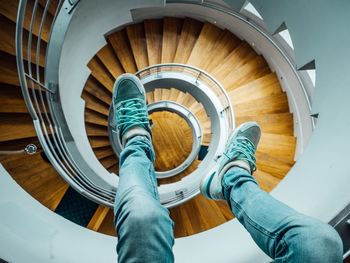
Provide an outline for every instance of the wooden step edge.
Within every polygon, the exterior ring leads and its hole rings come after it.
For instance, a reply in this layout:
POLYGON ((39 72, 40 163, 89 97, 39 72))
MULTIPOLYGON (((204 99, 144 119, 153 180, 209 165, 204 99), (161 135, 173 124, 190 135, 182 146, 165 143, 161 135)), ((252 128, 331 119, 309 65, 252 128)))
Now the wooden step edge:
POLYGON ((87 65, 91 72, 91 75, 106 89, 111 93, 113 92, 113 88, 114 86, 115 80, 113 76, 97 56, 94 56, 88 63, 87 65))
POLYGON ((98 230, 106 217, 110 209, 110 208, 100 205, 96 210, 93 216, 86 227, 91 230, 95 231, 99 231, 98 230))
POLYGON ((69 185, 67 184, 58 189, 52 198, 51 204, 48 204, 48 207, 53 211, 55 211, 62 199, 69 187, 69 185))

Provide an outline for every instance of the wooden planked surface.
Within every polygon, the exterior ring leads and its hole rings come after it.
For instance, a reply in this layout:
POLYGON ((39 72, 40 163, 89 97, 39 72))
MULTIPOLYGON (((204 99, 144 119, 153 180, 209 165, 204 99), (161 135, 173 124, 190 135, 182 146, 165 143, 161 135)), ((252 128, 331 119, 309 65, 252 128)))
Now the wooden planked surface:
POLYGON ((139 70, 148 66, 149 65, 147 52, 147 48, 145 36, 145 31, 143 23, 138 23, 126 27, 126 30, 133 54, 138 71, 139 70))
POLYGON ((266 114, 256 115, 250 116, 236 117, 235 121, 236 125, 237 126, 245 122, 252 121, 256 121, 261 127, 264 132, 271 133, 288 135, 292 135, 294 134, 293 129, 293 115, 290 113, 279 113, 275 114, 266 114))
POLYGON ((102 84, 99 83, 94 77, 90 75, 86 83, 85 84, 84 91, 85 91, 96 97, 100 100, 104 102, 105 104, 110 105, 112 97, 110 90, 105 89, 102 84))
POLYGON ((176 63, 186 63, 190 55, 199 35, 203 25, 202 23, 193 19, 187 18, 183 20, 183 25, 180 37, 179 38, 178 45, 176 51, 175 56, 173 60, 176 63))
POLYGON ((109 113, 109 105, 104 103, 103 101, 99 100, 99 98, 92 95, 86 91, 83 91, 82 96, 82 97, 85 101, 85 107, 92 110, 102 114, 108 117, 109 113))
POLYGON ((208 23, 205 23, 199 35, 193 48, 190 56, 187 61, 187 65, 188 64, 201 68, 202 68, 207 64, 207 60, 210 56, 211 52, 213 48, 217 42, 219 37, 222 32, 222 30, 214 25, 210 23, 206 22, 208 23))
POLYGON ((19 185, 32 196, 46 207, 54 211, 62 198, 68 186, 66 182, 61 177, 50 164, 43 160, 39 153, 31 155, 0 156, 1 163, 19 185))
POLYGON ((31 138, 36 136, 36 134, 31 117, 26 113, 0 113, 0 142, 11 141, 26 138, 31 138))
POLYGON ((210 52, 209 56, 208 57, 203 65, 203 69, 204 69, 209 72, 221 64, 224 59, 238 46, 241 42, 238 38, 229 31, 228 30, 224 30, 218 38, 218 39, 210 52))
POLYGON ((175 224, 174 227, 174 234, 176 238, 183 237, 195 234, 215 227, 224 223, 233 218, 233 216, 229 209, 227 204, 224 202, 219 201, 219 202, 214 201, 205 199, 202 195, 198 195, 197 197, 185 203, 179 207, 177 207, 170 209, 170 215, 175 224))
POLYGON ((27 108, 23 99, 21 88, 16 86, 8 85, 1 83, 0 84, 0 96, 1 100, 0 107, 0 112, 3 113, 28 113, 27 108))
POLYGON ((90 229, 96 231, 100 228, 108 213, 110 209, 110 208, 100 205, 95 212, 93 216, 86 227, 90 229))
POLYGON ((246 116, 266 114, 279 113, 284 113, 289 112, 289 110, 288 101, 286 96, 283 92, 282 94, 274 95, 266 97, 260 99, 252 100, 251 101, 238 104, 234 105, 235 109, 235 116, 239 117, 246 116))
POLYGON ((211 68, 209 71, 215 78, 221 82, 225 79, 228 74, 234 73, 236 69, 243 65, 250 59, 256 56, 256 54, 249 45, 248 43, 244 42, 243 42, 233 50, 223 61, 215 67, 211 68))
POLYGON ((127 35, 125 28, 124 30, 118 31, 114 33, 107 36, 108 41, 112 47, 119 60, 119 61, 123 67, 124 71, 130 73, 135 73, 137 70, 137 68, 133 55, 127 35))
POLYGON ((107 116, 104 115, 91 110, 92 109, 86 109, 85 112, 85 122, 89 123, 103 126, 107 127, 108 125, 108 120, 107 116))
POLYGON ((96 53, 96 55, 106 68, 113 77, 115 79, 120 75, 124 73, 124 71, 114 52, 112 48, 109 44, 107 44, 96 53))
POLYGON ((154 147, 156 155, 155 168, 156 171, 164 171, 172 169, 176 167, 182 163, 187 158, 190 153, 192 149, 192 145, 193 141, 191 128, 188 126, 187 122, 175 113, 165 112, 154 112, 150 117, 154 125, 152 130, 153 142, 154 147))
POLYGON ((155 19, 151 20, 144 20, 145 34, 147 46, 147 50, 149 65, 159 64, 161 63, 162 53, 162 46, 163 24, 163 20, 161 19, 155 19))
POLYGON ((4 83, 16 86, 20 86, 17 70, 16 59, 14 56, 5 53, 0 51, 0 83, 4 83))
POLYGON ((282 93, 282 91, 275 73, 270 73, 254 80, 248 83, 228 92, 231 100, 234 104, 237 104, 247 102, 269 96, 280 94, 282 93))
POLYGON ((243 65, 238 68, 237 68, 230 74, 225 77, 221 82, 225 89, 229 91, 251 82, 265 75, 270 73, 270 71, 266 63, 266 62, 262 56, 256 56, 243 65))
POLYGON ((112 93, 115 80, 113 76, 108 72, 108 70, 100 60, 98 57, 94 57, 88 62, 88 67, 91 71, 91 75, 102 84, 102 86, 112 93))
POLYGON ((182 26, 182 19, 167 17, 163 19, 163 32, 162 49, 162 53, 161 62, 164 63, 169 63, 173 62, 179 39, 180 33, 182 26))

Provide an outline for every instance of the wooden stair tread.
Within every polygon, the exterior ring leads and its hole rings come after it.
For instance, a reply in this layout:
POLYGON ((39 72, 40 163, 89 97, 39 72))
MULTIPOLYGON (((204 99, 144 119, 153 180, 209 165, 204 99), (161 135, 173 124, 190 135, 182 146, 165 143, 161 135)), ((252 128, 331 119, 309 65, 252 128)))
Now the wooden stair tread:
POLYGON ((256 54, 252 48, 250 47, 248 43, 244 42, 243 42, 238 46, 227 56, 225 58, 219 65, 209 71, 208 72, 214 76, 220 82, 224 80, 226 76, 235 71, 235 69, 243 65, 248 61, 256 56, 256 54))
POLYGON ((222 30, 214 25, 208 22, 204 24, 190 55, 189 59, 187 60, 187 64, 188 64, 201 68, 207 63, 207 59, 210 55, 211 51, 215 45, 217 40, 222 32, 222 30))
POLYGON ((228 92, 231 102, 235 104, 242 103, 252 100, 259 99, 268 96, 279 94, 283 93, 282 92, 279 82, 275 73, 271 73, 259 78, 254 80, 248 83, 228 92))
POLYGON ((159 64, 161 63, 162 53, 162 42, 163 24, 163 20, 159 19, 154 19, 150 20, 145 20, 144 23, 146 40, 149 65, 159 64))
POLYGON ((271 133, 288 135, 292 135, 294 134, 293 129, 293 115, 290 113, 278 113, 276 114, 265 114, 250 116, 236 117, 235 122, 236 126, 237 126, 245 122, 252 121, 256 121, 261 127, 263 132, 271 133))
POLYGON ((24 103, 22 92, 20 87, 10 85, 2 84, 1 82, 0 87, 0 96, 1 100, 0 107, 0 113, 27 113, 28 111, 25 102, 24 103))
POLYGON ((89 136, 108 136, 108 130, 106 126, 103 126, 90 123, 85 124, 88 137, 89 136))
POLYGON ((106 68, 113 77, 115 79, 120 75, 124 73, 124 71, 117 58, 113 50, 109 44, 107 44, 97 52, 96 55, 106 68))
POLYGON ((194 98, 190 93, 186 93, 182 105, 188 108, 189 108, 194 104, 198 102, 194 99, 194 98))
POLYGON ((118 163, 115 163, 111 165, 107 167, 106 166, 106 170, 110 173, 114 173, 116 176, 119 172, 118 165, 118 163))
POLYGON ((183 28, 182 26, 181 34, 179 38, 177 47, 174 59, 172 60, 176 63, 180 63, 185 64, 190 56, 190 55, 199 35, 203 25, 202 23, 193 19, 187 18, 185 18, 183 24, 183 28))
POLYGON ((180 104, 184 104, 183 103, 186 98, 186 93, 181 91, 180 91, 176 99, 176 102, 180 104))
POLYGON ((150 104, 154 102, 154 92, 153 91, 151 92, 147 92, 146 96, 147 94, 147 100, 148 104, 150 104))
POLYGON ((99 148, 103 147, 108 146, 110 145, 109 138, 105 136, 97 136, 99 137, 95 136, 97 137, 90 137, 89 140, 92 148, 99 148))
POLYGON ((275 155, 273 156, 268 153, 260 152, 259 149, 256 153, 257 164, 257 168, 261 171, 263 171, 270 174, 275 177, 281 179, 283 179, 285 175, 286 175, 293 165, 294 164, 289 161, 287 161, 282 159, 275 155))
POLYGON ((106 126, 107 128, 108 124, 108 120, 107 116, 105 116, 89 109, 86 109, 85 112, 85 122, 86 122, 99 125, 106 126))
POLYGON ((162 95, 161 100, 169 100, 170 92, 170 90, 168 89, 162 89, 162 95))
POLYGON ((180 32, 181 32, 182 24, 182 20, 177 18, 167 17, 166 16, 163 20, 163 29, 162 50, 161 63, 169 63, 173 62, 178 44, 180 32))
POLYGON ((178 96, 179 96, 180 92, 179 90, 175 88, 172 88, 170 89, 169 100, 174 101, 176 101, 178 96))
POLYGON ((254 100, 247 102, 239 104, 234 105, 235 115, 235 116, 239 117, 246 116, 266 114, 280 113, 284 113, 289 112, 289 107, 287 98, 285 94, 277 94, 279 95, 274 95, 270 96, 260 99, 254 100))
POLYGON ((222 81, 222 85, 224 86, 226 90, 231 90, 248 83, 269 73, 270 73, 270 70, 267 65, 265 59, 261 56, 256 56, 243 65, 237 68, 223 79, 222 81))
POLYGON ((20 86, 19 80, 18 77, 16 59, 14 56, 7 54, 3 52, 0 52, 0 82, 16 86, 20 86))
POLYGON ((261 136, 260 142, 258 148, 259 146, 259 151, 269 153, 284 159, 292 162, 294 160, 295 150, 296 140, 294 136, 277 134, 272 134, 264 132, 263 132, 261 136))
POLYGON ((93 96, 97 97, 98 98, 106 104, 109 105, 111 104, 112 95, 110 92, 110 90, 105 89, 96 79, 91 76, 90 76, 87 81, 84 88, 84 91, 88 92, 93 96))
POLYGON ((98 159, 102 159, 109 156, 115 155, 112 148, 110 146, 106 146, 106 147, 99 148, 94 150, 94 152, 96 156, 98 159))
POLYGON ((106 116, 109 116, 109 105, 106 104, 100 100, 96 97, 85 91, 83 91, 82 96, 82 97, 85 101, 85 107, 89 109, 97 112, 102 114, 106 116))
POLYGON ((158 171, 163 171, 172 169, 183 163, 192 150, 192 146, 193 142, 192 133, 191 129, 186 122, 186 121, 176 114, 168 112, 154 112, 150 117, 154 125, 152 130, 153 142, 154 147, 156 155, 155 168, 158 171))
POLYGON ((227 30, 223 30, 217 41, 214 46, 210 52, 209 56, 206 61, 202 68, 209 72, 211 71, 223 62, 224 60, 241 42, 237 37, 227 30))
POLYGON ((203 134, 202 145, 207 146, 210 144, 212 135, 210 132, 206 132, 204 133, 203 134))
POLYGON ((113 209, 109 209, 109 210, 103 221, 98 229, 98 232, 108 235, 114 236, 115 237, 116 235, 114 223, 114 216, 113 209))
POLYGON ((148 66, 149 64, 148 60, 147 47, 145 36, 145 32, 143 23, 138 23, 126 27, 126 30, 133 54, 138 71, 139 70, 148 66))
POLYGON ((126 30, 122 30, 111 34, 107 36, 108 41, 111 45, 120 62, 123 67, 124 71, 130 73, 134 73, 137 71, 137 67, 134 59, 133 58, 133 54, 131 49, 130 44, 128 41, 126 30))
POLYGON ((1 161, 5 168, 19 185, 33 197, 45 206, 52 210, 56 208, 64 193, 68 185, 49 163, 45 162, 39 154, 33 155, 20 155, 7 157, 1 161))
POLYGON ((153 93, 154 95, 154 102, 160 101, 162 98, 162 89, 160 88, 156 88, 158 89, 155 89, 153 93))
POLYGON ((103 85, 106 89, 112 93, 115 80, 112 75, 111 76, 107 69, 104 65, 97 57, 94 57, 89 61, 88 66, 91 71, 91 75, 103 85))
POLYGON ((31 138, 36 136, 36 133, 34 127, 32 118, 27 114, 20 114, 16 113, 8 114, 10 113, 3 114, 5 113, 0 113, 0 131, 1 129, 0 138, 0 142, 9 141, 26 138, 31 138))
POLYGON ((110 210, 110 208, 100 205, 99 206, 90 220, 87 226, 87 228, 95 231, 99 231, 98 230, 103 222, 107 215, 110 210))
MULTIPOLYGON (((222 204, 218 205, 215 201, 205 199, 202 195, 198 195, 198 196, 191 200, 178 207, 170 209, 170 215, 175 224, 174 227, 174 233, 176 238, 190 235, 195 234, 201 232, 205 229, 213 228, 227 221, 222 211, 222 204)), ((226 217, 229 211, 224 211, 226 217)))
POLYGON ((116 156, 114 155, 116 154, 112 154, 112 155, 105 157, 101 159, 99 159, 99 160, 104 167, 108 170, 111 167, 118 164, 118 161, 116 156))

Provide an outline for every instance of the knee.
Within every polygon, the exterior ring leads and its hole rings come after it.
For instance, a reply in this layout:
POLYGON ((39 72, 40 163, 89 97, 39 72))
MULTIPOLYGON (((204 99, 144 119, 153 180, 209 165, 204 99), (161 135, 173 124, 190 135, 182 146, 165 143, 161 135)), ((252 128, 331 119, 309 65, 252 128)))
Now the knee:
POLYGON ((336 231, 330 226, 326 224, 319 222, 312 222, 312 223, 301 227, 297 236, 294 243, 297 242, 297 244, 293 244, 293 248, 297 248, 297 253, 304 262, 342 262, 343 245, 340 237, 336 231))
POLYGON ((123 222, 128 230, 129 231, 137 231, 140 229, 144 229, 146 228, 150 230, 160 227, 165 223, 169 222, 170 220, 169 216, 169 212, 164 208, 155 200, 150 198, 151 199, 145 198, 147 199, 139 200, 135 199, 130 202, 130 206, 124 218, 123 222))

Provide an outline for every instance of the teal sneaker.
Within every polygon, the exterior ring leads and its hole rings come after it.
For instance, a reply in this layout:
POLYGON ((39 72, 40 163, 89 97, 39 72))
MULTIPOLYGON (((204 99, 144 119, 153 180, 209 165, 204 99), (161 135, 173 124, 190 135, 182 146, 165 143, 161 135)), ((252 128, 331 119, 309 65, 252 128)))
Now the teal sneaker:
POLYGON ((117 136, 120 141, 121 146, 124 147, 127 141, 131 138, 138 135, 145 136, 151 140, 151 132, 146 102, 146 93, 142 83, 135 75, 127 73, 118 77, 114 85, 112 102, 113 104, 114 116, 116 123, 117 136))
POLYGON ((220 200, 225 200, 222 190, 222 179, 225 173, 231 168, 237 166, 247 170, 250 174, 256 170, 256 165, 255 152, 261 136, 261 130, 259 126, 256 122, 247 122, 236 128, 228 140, 224 153, 218 159, 219 164, 218 168, 214 173, 210 174, 202 179, 200 187, 200 190, 203 195, 209 199, 220 200))

